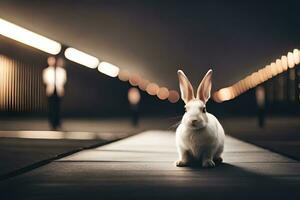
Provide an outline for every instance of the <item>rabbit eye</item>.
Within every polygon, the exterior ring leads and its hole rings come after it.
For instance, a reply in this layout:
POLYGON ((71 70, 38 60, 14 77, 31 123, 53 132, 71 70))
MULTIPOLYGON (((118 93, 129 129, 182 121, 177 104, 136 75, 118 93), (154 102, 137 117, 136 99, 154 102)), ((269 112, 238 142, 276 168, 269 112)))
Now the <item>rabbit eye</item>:
POLYGON ((206 113, 206 108, 204 106, 202 109, 203 114, 204 113, 206 113))

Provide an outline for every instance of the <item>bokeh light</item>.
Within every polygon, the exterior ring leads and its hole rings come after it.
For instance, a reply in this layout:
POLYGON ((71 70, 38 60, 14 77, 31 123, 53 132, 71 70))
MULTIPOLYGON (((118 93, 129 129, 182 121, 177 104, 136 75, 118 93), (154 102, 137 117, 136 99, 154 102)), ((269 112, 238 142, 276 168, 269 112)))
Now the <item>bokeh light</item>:
POLYGON ((294 68, 295 65, 300 63, 300 59, 299 50, 294 48, 293 52, 288 52, 287 56, 283 56, 279 59, 275 59, 277 60, 269 65, 267 65, 263 68, 262 68, 241 80, 237 82, 231 86, 224 88, 221 89, 217 91, 213 94, 213 99, 217 102, 221 102, 225 101, 230 100, 252 88, 256 87, 257 85, 261 84, 271 78, 285 71, 289 68, 294 68))
POLYGON ((229 100, 233 98, 234 98, 232 90, 232 87, 226 87, 228 88, 224 88, 220 89, 217 93, 214 93, 213 98, 216 102, 221 102, 229 100))
POLYGON ((277 73, 282 73, 283 71, 283 69, 281 59, 276 59, 276 65, 277 73))
POLYGON ((145 79, 141 79, 138 85, 139 88, 143 91, 145 91, 149 83, 150 83, 149 80, 145 79))
POLYGON ((118 76, 119 80, 124 81, 128 81, 129 79, 129 71, 125 70, 120 70, 120 71, 118 76))
POLYGON ((298 49, 294 49, 293 51, 293 55, 295 64, 299 64, 300 62, 300 54, 298 49))
POLYGON ((146 89, 147 93, 150 95, 157 95, 157 94, 159 90, 159 86, 155 83, 149 83, 146 89))
POLYGON ((137 74, 132 74, 129 78, 129 83, 133 86, 138 86, 139 83, 141 79, 139 75, 137 74))
POLYGON ((169 97, 168 98, 169 102, 174 103, 178 102, 178 101, 180 98, 179 93, 175 90, 170 90, 169 93, 169 97))
POLYGON ((265 67, 269 78, 272 78, 273 76, 272 69, 271 65, 268 65, 265 67))
POLYGON ((294 57, 292 52, 288 52, 287 58, 288 60, 288 66, 289 68, 293 68, 295 66, 294 57))
POLYGON ((273 61, 271 64, 271 70, 272 76, 276 76, 278 74, 277 70, 276 65, 273 61))
POLYGON ((169 94, 169 90, 165 87, 161 87, 158 92, 157 95, 159 99, 164 100, 168 98, 169 94))
POLYGON ((282 56, 281 59, 281 60, 283 71, 286 71, 288 68, 288 61, 286 56, 282 56))

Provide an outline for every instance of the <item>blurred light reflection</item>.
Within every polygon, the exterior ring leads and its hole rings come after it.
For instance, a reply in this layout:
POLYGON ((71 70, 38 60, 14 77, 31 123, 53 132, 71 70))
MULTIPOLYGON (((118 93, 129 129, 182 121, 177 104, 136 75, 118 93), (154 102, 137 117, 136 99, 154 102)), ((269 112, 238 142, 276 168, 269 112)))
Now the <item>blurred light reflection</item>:
POLYGON ((230 100, 235 98, 236 97, 252 88, 256 87, 256 86, 261 84, 271 78, 282 73, 290 68, 291 69, 289 74, 290 78, 290 80, 295 80, 295 72, 293 68, 294 68, 297 63, 298 65, 300 61, 299 50, 294 48, 293 52, 288 52, 287 56, 282 56, 281 59, 276 59, 276 61, 271 63, 270 65, 266 65, 264 68, 260 69, 256 72, 255 72, 241 80, 229 87, 223 88, 217 91, 213 94, 213 99, 217 102, 221 103, 221 102, 230 100))

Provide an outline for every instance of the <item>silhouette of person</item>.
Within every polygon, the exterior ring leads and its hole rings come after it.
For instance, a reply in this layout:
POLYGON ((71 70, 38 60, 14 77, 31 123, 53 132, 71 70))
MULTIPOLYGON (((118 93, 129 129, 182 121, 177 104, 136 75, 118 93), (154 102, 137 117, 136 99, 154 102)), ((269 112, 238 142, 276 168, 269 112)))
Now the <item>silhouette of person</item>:
POLYGON ((256 100, 258 111, 257 110, 258 118, 258 124, 260 128, 263 128, 265 124, 265 90, 263 86, 258 86, 256 89, 256 100))
POLYGON ((55 57, 52 56, 48 58, 48 67, 43 70, 43 81, 46 86, 46 95, 48 98, 48 113, 49 121, 51 126, 54 130, 58 129, 61 125, 61 121, 60 110, 61 100, 64 95, 64 86, 67 80, 67 76, 66 71, 63 67, 64 66, 64 62, 63 58, 58 58, 56 61, 55 57))
POLYGON ((128 90, 128 100, 130 104, 132 120, 132 124, 135 126, 138 126, 139 120, 139 104, 141 97, 140 93, 138 89, 134 87, 133 87, 128 90))

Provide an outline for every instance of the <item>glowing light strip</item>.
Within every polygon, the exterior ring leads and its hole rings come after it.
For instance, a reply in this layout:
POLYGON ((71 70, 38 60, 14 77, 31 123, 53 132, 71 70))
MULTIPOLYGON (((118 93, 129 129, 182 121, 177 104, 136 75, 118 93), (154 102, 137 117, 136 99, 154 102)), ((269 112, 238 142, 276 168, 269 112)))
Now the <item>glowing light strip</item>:
POLYGON ((98 67, 98 71, 111 77, 117 77, 119 73, 120 70, 119 67, 116 66, 107 62, 101 62, 98 67))
POLYGON ((78 50, 74 48, 67 48, 64 53, 67 59, 68 59, 75 62, 85 66, 93 69, 98 67, 99 62, 98 58, 95 57, 83 52, 78 50))
POLYGON ((56 55, 57 54, 61 51, 61 44, 53 40, 47 38, 38 34, 32 32, 26 29, 0 18, 0 34, 4 36, 12 39, 22 43, 38 49, 50 54, 56 55))
MULTIPOLYGON (((0 18, 0 34, 4 36, 12 39, 45 52, 54 55, 60 53, 62 46, 60 43, 28 30, 22 27, 12 23, 0 18)), ((98 67, 98 71, 109 76, 113 77, 117 77, 120 71, 119 67, 106 62, 101 62, 99 65, 99 59, 79 50, 70 47, 66 49, 64 53, 67 59, 77 63, 93 69, 98 67)), ((157 84, 152 83, 146 92, 151 95, 158 95, 158 98, 162 100, 166 99, 170 97, 169 102, 173 103, 177 102, 179 98, 178 91, 170 91, 166 88, 159 88, 157 84)), ((137 85, 143 89, 141 90, 146 90, 147 86, 149 85, 149 81, 144 81, 143 87, 138 84, 137 85)), ((124 74, 126 75, 119 79, 126 81, 129 77, 129 74, 124 74)))
POLYGON ((275 76, 280 74, 288 70, 288 68, 293 68, 300 63, 300 54, 298 49, 294 49, 293 52, 288 52, 287 56, 282 56, 281 59, 276 59, 276 61, 255 72, 234 84, 228 87, 223 88, 217 91, 213 94, 213 98, 215 101, 220 103, 226 101, 236 98, 236 97, 245 92, 270 79, 275 76))

